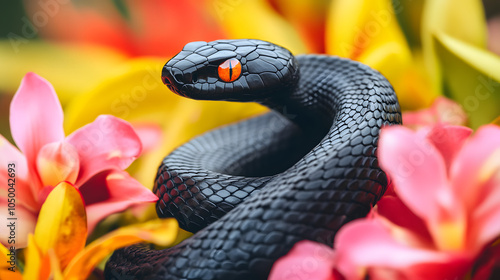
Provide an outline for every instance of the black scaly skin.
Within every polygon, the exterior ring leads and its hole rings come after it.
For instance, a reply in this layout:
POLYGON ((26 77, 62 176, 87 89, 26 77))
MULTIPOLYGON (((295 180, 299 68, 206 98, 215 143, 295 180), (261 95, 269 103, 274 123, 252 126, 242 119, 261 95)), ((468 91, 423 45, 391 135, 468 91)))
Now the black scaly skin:
MULTIPOLYGON (((288 252, 297 241, 308 239, 331 245, 335 234, 342 225, 354 219, 365 216, 382 195, 387 187, 387 178, 378 165, 376 154, 379 131, 383 125, 401 124, 400 110, 393 88, 381 74, 360 63, 336 57, 316 55, 291 56, 284 60, 261 50, 274 48, 285 58, 288 52, 270 43, 254 40, 227 40, 208 43, 190 43, 164 68, 164 82, 177 93, 196 99, 225 100, 248 100, 249 93, 225 95, 219 88, 227 86, 216 81, 212 89, 208 85, 206 97, 200 91, 193 91, 179 84, 192 81, 190 69, 179 74, 176 62, 182 61, 197 49, 230 48, 226 45, 255 45, 252 57, 255 61, 263 60, 282 68, 284 88, 280 90, 270 82, 274 92, 260 93, 255 100, 276 110, 267 114, 204 134, 180 147, 165 158, 157 174, 154 191, 158 196, 157 211, 160 217, 175 217, 183 228, 197 233, 177 246, 163 250, 153 250, 144 245, 132 246, 116 251, 107 264, 105 272, 108 280, 118 275, 132 275, 137 279, 266 279, 274 261, 288 252), (300 77, 296 86, 291 79, 299 76, 295 63, 300 66, 300 77)), ((243 64, 241 81, 247 79, 249 67, 243 64)), ((213 62, 217 65, 229 58, 238 56, 229 54, 213 62)), ((262 69, 273 69, 265 65, 262 69)))

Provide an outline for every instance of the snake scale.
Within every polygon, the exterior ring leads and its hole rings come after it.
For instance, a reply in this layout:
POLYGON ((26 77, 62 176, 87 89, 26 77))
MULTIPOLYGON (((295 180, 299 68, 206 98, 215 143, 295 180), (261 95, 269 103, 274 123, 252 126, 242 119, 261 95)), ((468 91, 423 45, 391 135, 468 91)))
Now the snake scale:
POLYGON ((163 82, 176 94, 198 100, 253 101, 269 107, 271 112, 206 133, 179 147, 164 159, 158 171, 153 190, 159 198, 156 206, 159 217, 175 217, 182 228, 196 233, 176 246, 162 250, 154 250, 145 245, 137 245, 117 250, 106 264, 105 274, 108 280, 118 275, 125 275, 131 279, 266 279, 274 262, 289 251, 297 241, 306 239, 332 245, 335 234, 342 225, 354 219, 365 216, 382 195, 388 184, 387 176, 379 167, 376 155, 379 131, 385 125, 401 124, 401 116, 398 102, 392 86, 380 73, 358 62, 328 55, 306 55, 294 56, 286 49, 265 41, 247 39, 189 43, 165 65, 162 74, 163 82))

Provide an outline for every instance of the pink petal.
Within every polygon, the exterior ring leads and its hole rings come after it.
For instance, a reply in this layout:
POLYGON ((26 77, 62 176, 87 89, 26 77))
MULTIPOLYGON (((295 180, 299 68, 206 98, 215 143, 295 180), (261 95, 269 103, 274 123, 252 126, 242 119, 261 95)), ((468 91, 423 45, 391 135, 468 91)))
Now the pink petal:
POLYGON ((497 15, 488 20, 488 49, 497 54, 498 55, 500 55, 500 16, 498 15, 497 15))
POLYGON ((432 246, 432 239, 426 225, 424 221, 415 215, 398 197, 394 196, 384 196, 377 204, 377 213, 396 225, 406 229, 418 236, 421 241, 420 246, 432 246))
POLYGON ((28 166, 34 168, 36 156, 41 148, 48 143, 61 141, 64 139, 63 120, 63 111, 57 96, 51 84, 44 79, 33 73, 28 73, 23 79, 20 86, 11 103, 10 108, 10 126, 13 137, 17 145, 27 158, 28 166))
MULTIPOLYGON (((468 269, 464 264, 470 264, 472 260, 460 255, 455 255, 414 247, 408 244, 401 243, 394 238, 391 234, 390 226, 377 219, 373 220, 361 219, 348 224, 341 229, 337 235, 335 241, 337 256, 337 269, 348 279, 363 279, 366 272, 371 271, 376 275, 387 275, 389 271, 396 275, 406 275, 407 279, 444 279, 443 277, 460 275, 468 269), (384 273, 380 273, 383 269, 384 273)), ((411 234, 408 231, 404 234, 411 234)))
POLYGON ((162 136, 162 131, 161 127, 157 124, 153 123, 132 123, 133 127, 135 131, 139 137, 141 141, 143 149, 142 153, 146 153, 157 148, 161 144, 162 136))
POLYGON ((432 128, 427 137, 430 142, 438 149, 446 163, 447 169, 450 167, 456 155, 461 149, 472 132, 472 129, 466 127, 460 126, 455 126, 437 125, 432 128))
POLYGON ((35 226, 37 220, 37 216, 27 209, 21 205, 17 204, 15 208, 14 216, 9 216, 8 206, 8 202, 5 197, 0 197, 0 221, 3 227, 0 231, 0 242, 8 247, 14 246, 18 249, 26 247, 28 238, 28 234, 34 232, 35 226), (13 224, 14 234, 11 233, 11 228, 8 226, 13 224), (16 220, 12 220, 8 218, 16 218, 16 220))
MULTIPOLYGON (((379 146, 379 159, 381 166, 394 180, 396 193, 408 208, 426 223, 436 245, 441 249, 460 250, 466 246, 466 214, 465 207, 455 193, 448 180, 445 162, 439 150, 429 140, 427 136, 437 132, 426 128, 415 132, 403 127, 390 127, 382 131, 379 146)), ((433 129, 443 129, 443 126, 438 125, 433 129)))
POLYGON ((0 156, 0 179, 2 183, 0 186, 0 190, 6 194, 1 196, 6 198, 8 194, 9 183, 9 179, 15 179, 15 188, 16 202, 20 205, 24 206, 32 211, 38 210, 38 204, 28 182, 29 182, 27 165, 25 157, 8 141, 0 134, 0 156), (13 178, 9 176, 8 168, 13 162, 14 172, 10 173, 15 175, 13 178))
POLYGON ((431 125, 438 122, 437 117, 431 109, 423 109, 416 111, 404 112, 402 115, 403 120, 403 124, 408 127, 417 129, 423 126, 431 125))
POLYGON ((467 115, 461 105, 450 99, 441 96, 437 97, 432 106, 432 108, 438 117, 438 123, 445 124, 461 126, 466 125, 467 121, 467 115))
POLYGON ((156 202, 158 199, 151 191, 142 185, 136 180, 130 176, 127 172, 114 170, 110 172, 102 172, 93 177, 83 185, 80 189, 86 205, 89 233, 92 231, 99 221, 113 213, 122 211, 134 205, 149 202, 156 202))
POLYGON ((93 122, 77 130, 68 137, 67 141, 77 149, 80 159, 80 171, 76 185, 80 186, 84 183, 91 177, 101 171, 115 169, 122 170, 126 168, 140 155, 142 147, 139 138, 130 124, 118 118, 108 115, 101 115, 93 122))
POLYGON ((37 170, 43 186, 55 186, 61 182, 66 181, 72 184, 75 184, 78 174, 80 164, 78 154, 75 148, 70 144, 66 142, 53 142, 42 147, 37 157, 37 170))
POLYGON ((455 160, 450 171, 452 183, 457 194, 471 212, 487 197, 489 190, 484 187, 491 186, 486 184, 494 175, 499 173, 500 157, 500 127, 493 125, 487 125, 479 128, 477 132, 471 137, 469 141, 456 156, 455 160))
POLYGON ((279 280, 298 279, 305 280, 309 279, 314 280, 334 280, 334 254, 332 248, 322 244, 310 241, 302 241, 297 243, 287 255, 281 258, 274 264, 268 279, 273 280, 279 280))
POLYGON ((471 250, 479 251, 487 244, 492 242, 496 239, 500 237, 500 209, 499 205, 500 201, 500 166, 493 178, 483 185, 482 187, 484 199, 475 208, 471 216, 471 223, 469 227, 470 232, 469 239, 470 243, 469 244, 471 250))
POLYGON ((447 181, 445 164, 441 155, 438 151, 426 137, 425 131, 414 132, 407 128, 401 126, 384 128, 381 133, 378 152, 380 165, 385 172, 393 179, 395 191, 403 202, 418 216, 423 219, 434 217, 439 212, 441 207, 438 194, 447 185, 447 181))

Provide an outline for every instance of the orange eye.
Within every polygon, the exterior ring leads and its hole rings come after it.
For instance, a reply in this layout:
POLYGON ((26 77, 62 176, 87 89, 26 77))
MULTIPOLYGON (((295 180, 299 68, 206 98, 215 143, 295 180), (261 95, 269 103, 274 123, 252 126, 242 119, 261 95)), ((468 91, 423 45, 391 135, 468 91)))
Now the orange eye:
POLYGON ((220 79, 225 82, 231 82, 236 80, 241 74, 241 64, 236 58, 232 58, 225 61, 219 65, 218 70, 218 74, 220 79))

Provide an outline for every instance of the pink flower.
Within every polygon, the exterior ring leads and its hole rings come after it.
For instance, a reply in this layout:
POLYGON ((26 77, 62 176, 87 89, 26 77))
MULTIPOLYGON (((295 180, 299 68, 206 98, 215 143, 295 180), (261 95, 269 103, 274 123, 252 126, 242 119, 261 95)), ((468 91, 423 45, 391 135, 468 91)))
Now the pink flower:
POLYGON ((470 138, 471 129, 463 127, 438 125, 415 132, 403 127, 392 127, 384 129, 381 135, 379 145, 379 159, 382 167, 394 181, 395 196, 386 196, 380 201, 374 218, 359 220, 348 225, 339 232, 335 241, 337 253, 337 268, 348 279, 363 279, 367 274, 372 279, 453 279, 464 276, 471 268, 486 247, 500 237, 500 128, 493 125, 483 126, 470 138))
POLYGON ((500 245, 491 246, 500 236, 500 127, 492 125, 483 126, 470 138, 471 130, 465 127, 437 125, 415 131, 401 126, 382 129, 379 145, 379 160, 382 167, 393 180, 395 193, 383 197, 369 217, 351 222, 338 231, 335 241, 335 250, 323 245, 309 241, 299 242, 290 253, 278 261, 273 268, 270 280, 295 279, 302 280, 311 279, 460 279, 470 272, 473 280, 488 279, 492 271, 500 267, 500 245))
MULTIPOLYGON (((88 220, 89 233, 102 218, 136 204, 156 201, 157 197, 124 171, 141 153, 141 141, 129 123, 112 116, 100 116, 93 122, 83 127, 66 137, 63 130, 63 111, 56 94, 50 83, 33 73, 27 73, 11 103, 10 110, 10 125, 13 138, 20 151, 7 141, 4 137, 0 135, 0 181, 5 182, 15 174, 15 217, 17 217, 15 242, 16 248, 25 247, 28 233, 33 232, 39 210, 51 190, 61 181, 66 181, 78 187, 85 201, 88 220), (9 171, 8 164, 15 164, 14 169, 9 171)), ((4 195, 0 196, 1 211, 0 216, 4 225, 8 221, 7 200, 8 185, 4 182, 0 187, 4 195)), ((8 245, 9 232, 1 230, 0 241, 8 245)))
POLYGON ((276 262, 273 267, 268 280, 338 280, 343 279, 340 275, 336 274, 334 270, 335 257, 333 249, 325 245, 318 243, 306 240, 297 243, 287 255, 276 262))
POLYGON ((403 124, 408 127, 413 128, 420 128, 431 125, 438 124, 466 125, 467 121, 467 115, 461 106, 452 100, 451 100, 441 96, 434 100, 433 104, 428 108, 416 111, 404 112, 403 115, 403 124))
POLYGON ((497 54, 498 55, 500 55, 500 16, 496 15, 496 16, 488 20, 488 49, 497 54))

